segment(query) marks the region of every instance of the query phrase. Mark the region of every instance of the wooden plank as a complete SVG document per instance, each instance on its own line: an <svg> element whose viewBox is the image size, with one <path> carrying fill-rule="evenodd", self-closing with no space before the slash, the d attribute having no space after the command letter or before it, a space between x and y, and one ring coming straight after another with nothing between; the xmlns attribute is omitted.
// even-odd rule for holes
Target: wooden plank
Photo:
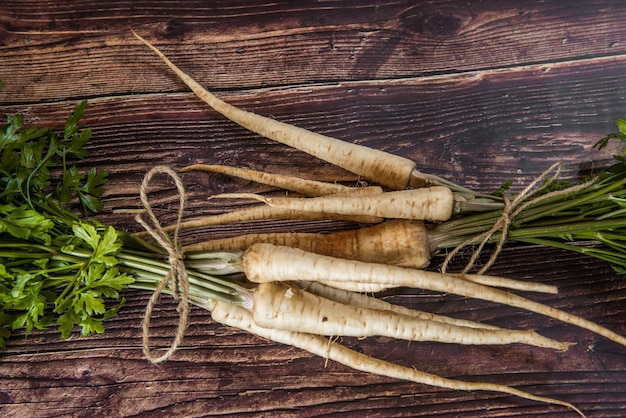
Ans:
<svg viewBox="0 0 626 418"><path fill-rule="evenodd" d="M6 1L0 15L5 64L0 66L0 80L4 80L10 102L32 102L144 92L181 90L180 84L159 67L152 55L129 34L130 29L136 29L154 41L202 83L218 89L228 89L369 79L387 79L459 72L625 54L626 43L623 25L626 9L621 1L590 1L573 3L561 0L542 2L522 1L513 3L493 1L465 4L455 1L407 4L395 2L368 3L358 2L322 2L313 7L292 2L288 4L251 2L243 9L237 2L211 7L199 1L160 6L126 1L112 1L94 8L88 1L72 6L58 3Z"/></svg>

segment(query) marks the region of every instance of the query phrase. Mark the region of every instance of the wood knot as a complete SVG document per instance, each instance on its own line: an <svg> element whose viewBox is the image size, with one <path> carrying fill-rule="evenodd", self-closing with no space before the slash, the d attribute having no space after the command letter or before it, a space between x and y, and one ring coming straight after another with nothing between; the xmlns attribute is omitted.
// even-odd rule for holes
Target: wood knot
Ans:
<svg viewBox="0 0 626 418"><path fill-rule="evenodd" d="M423 25L425 32L435 37L442 38L450 37L459 31L463 25L462 20L457 16L446 14L435 14L426 18Z"/></svg>
<svg viewBox="0 0 626 418"><path fill-rule="evenodd" d="M400 20L405 30L422 34L432 38L447 38L455 35L466 25L469 18L459 10L435 9L412 8L401 15Z"/></svg>
<svg viewBox="0 0 626 418"><path fill-rule="evenodd" d="M167 39L174 39L183 37L187 32L188 30L185 24L179 21L173 19L169 19L169 20L158 26L157 33L159 37Z"/></svg>

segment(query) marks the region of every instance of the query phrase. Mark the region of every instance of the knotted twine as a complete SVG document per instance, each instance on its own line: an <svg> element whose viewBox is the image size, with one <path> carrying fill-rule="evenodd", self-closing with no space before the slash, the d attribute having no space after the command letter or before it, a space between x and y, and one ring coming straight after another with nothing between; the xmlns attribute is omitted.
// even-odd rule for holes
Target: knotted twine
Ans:
<svg viewBox="0 0 626 418"><path fill-rule="evenodd" d="M507 239L510 226L513 222L516 216L529 206L540 202L545 199L576 192L583 189L597 180L595 178L587 182L560 190L539 195L538 197L525 201L529 197L544 190L552 184L558 177L562 168L562 163L560 162L554 164L542 173L529 184L511 201L507 194L503 192L503 201L504 205L502 213L498 219L490 229L478 235L471 237L454 248L445 258L442 264L441 271L445 273L450 262L459 251L465 247L473 243L480 243L478 247L474 252L462 272L464 274L474 267L478 258L482 252L483 248L495 233L501 230L501 235L494 251L486 263L476 274L482 274L491 267L502 250ZM536 186L543 181L543 184L539 187Z"/></svg>
<svg viewBox="0 0 626 418"><path fill-rule="evenodd" d="M176 350L182 341L186 329L189 312L188 294L189 290L189 281L184 262L184 255L179 248L178 239L179 228L182 218L186 197L182 181L175 171L166 166L156 166L145 175L140 190L140 196L144 209L143 213L147 214L151 225L142 218L141 214L136 215L135 219L154 239L167 253L170 267L168 273L161 281L153 293L147 305L142 326L143 334L143 352L147 359L154 364L167 360ZM152 354L149 343L149 327L153 309L166 286L168 287L172 295L179 303L177 309L179 320L177 332L168 350L160 356ZM153 176L161 173L169 175L174 181L179 193L179 206L176 226L171 240L160 224L154 213L148 200L147 193L149 183Z"/></svg>

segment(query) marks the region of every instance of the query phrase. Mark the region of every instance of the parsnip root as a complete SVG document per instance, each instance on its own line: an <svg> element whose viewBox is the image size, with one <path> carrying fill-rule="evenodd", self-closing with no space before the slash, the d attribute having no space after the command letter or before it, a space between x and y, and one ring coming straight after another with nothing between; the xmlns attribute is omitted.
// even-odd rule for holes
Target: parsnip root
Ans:
<svg viewBox="0 0 626 418"><path fill-rule="evenodd" d="M359 337L382 336L411 341L432 341L465 345L487 345L520 343L564 351L572 344L559 342L542 336L532 331L502 329L490 330L473 328L420 319L415 316L390 311L358 307L333 301L284 283L268 282L261 284L254 290L252 312L255 323L260 326L330 336L346 336Z"/></svg>
<svg viewBox="0 0 626 418"><path fill-rule="evenodd" d="M180 172L199 171L214 172L228 175L280 188L298 193L304 196L322 196L340 193L348 192L354 188L339 184L322 182L284 175L268 173L249 169L222 165L195 164L181 169Z"/></svg>
<svg viewBox="0 0 626 418"><path fill-rule="evenodd" d="M395 287L405 286L453 294L490 301L535 312L596 333L622 345L626 346L626 337L585 319L502 290L472 282L472 275L462 274L455 275L370 263L341 259L309 253L302 250L268 244L254 244L245 253L243 259L243 268L248 280L259 283L270 281L288 281L299 280L325 282L375 283Z"/></svg>
<svg viewBox="0 0 626 418"><path fill-rule="evenodd" d="M414 162L402 157L389 154L385 152L360 145L349 143L330 137L319 134L237 108L219 99L172 63L164 54L142 37L133 32L134 36L158 55L161 59L196 95L213 109L232 121L249 130L270 139L297 149L395 190L402 190L407 188L416 166Z"/></svg>
<svg viewBox="0 0 626 418"><path fill-rule="evenodd" d="M218 323L240 329L258 336L275 342L292 346L305 350L320 357L332 360L351 368L365 372L437 387L463 391L490 391L499 392L538 402L564 406L574 411L582 417L586 417L580 410L570 403L550 398L538 396L504 385L478 382L467 382L451 379L420 371L415 369L384 361L350 349L334 341L318 335L282 330L264 328L255 324L250 313L246 309L223 302L213 302L208 307L212 312L212 318Z"/></svg>
<svg viewBox="0 0 626 418"><path fill-rule="evenodd" d="M395 191L363 196L332 195L313 198L269 197L251 193L235 193L213 196L213 198L247 198L261 201L272 207L305 212L317 212L327 214L336 214L358 216L373 216L392 219L405 219L439 221L445 221L451 218L453 207L453 194L449 188L442 186L433 186L433 187Z"/></svg>
<svg viewBox="0 0 626 418"><path fill-rule="evenodd" d="M302 249L309 252L343 258L415 268L423 268L429 264L430 257L425 225L422 221L399 220L390 220L385 222L371 226L326 234L314 233L293 233L295 232L238 235L234 237L200 242L183 247L184 251L203 251L244 250L256 243L268 243Z"/></svg>

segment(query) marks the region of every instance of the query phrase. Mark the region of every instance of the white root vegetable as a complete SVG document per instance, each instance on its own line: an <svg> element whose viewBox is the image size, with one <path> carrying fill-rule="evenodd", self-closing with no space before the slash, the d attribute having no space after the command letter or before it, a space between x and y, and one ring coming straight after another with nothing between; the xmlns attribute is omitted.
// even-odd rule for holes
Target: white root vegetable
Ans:
<svg viewBox="0 0 626 418"><path fill-rule="evenodd" d="M405 219L439 221L445 221L451 218L454 202L453 195L450 189L444 186L434 186L432 187L386 192L372 195L358 196L335 195L312 198L268 197L251 193L242 193L218 195L212 197L249 198L259 200L272 207L307 212L316 212L328 214L371 216L393 219Z"/></svg>
<svg viewBox="0 0 626 418"><path fill-rule="evenodd" d="M463 391L491 391L503 393L538 402L564 406L574 411L582 417L586 417L579 409L570 403L550 398L535 395L504 385L479 382L467 382L451 379L420 371L416 369L384 361L350 349L334 341L318 335L275 329L270 329L259 326L253 321L252 316L246 309L223 302L211 302L206 307L212 311L212 318L218 323L240 329L266 339L279 343L294 346L326 359L332 360L351 368L365 372L437 387Z"/></svg>
<svg viewBox="0 0 626 418"><path fill-rule="evenodd" d="M323 284L327 286L346 291L358 293L366 293L368 294L382 292L390 288L394 287L387 284L377 283L367 283L347 281L334 281L321 279L315 282Z"/></svg>
<svg viewBox="0 0 626 418"><path fill-rule="evenodd" d="M305 212L260 205L218 214L201 217L181 222L178 226L179 230L185 230L204 227L234 223L239 223L273 219L294 220L336 220L367 224L374 224L382 222L384 218L369 216L349 216L335 214L331 216L322 213L314 212ZM176 229L176 224L164 226L164 231L171 232ZM146 232L139 232L137 236L146 236Z"/></svg>
<svg viewBox="0 0 626 418"><path fill-rule="evenodd" d="M552 294L558 294L558 287L538 282L531 282L511 279L503 277L493 276L481 274L472 274L470 275L460 275L458 276L464 279L468 279L473 282L492 287L496 287L515 290Z"/></svg>
<svg viewBox="0 0 626 418"><path fill-rule="evenodd" d="M500 303L538 313L594 332L622 345L626 346L626 337L585 319L505 291L470 281L473 275L461 274L455 275L349 260L308 253L302 250L268 244L254 244L245 253L243 259L243 269L249 281L258 283L272 281L291 281L295 280L341 282L379 283L391 287L405 286L453 294Z"/></svg>
<svg viewBox="0 0 626 418"><path fill-rule="evenodd" d="M488 286L495 287L541 293L554 294L558 294L558 289L554 286L536 282L531 282L511 279L503 277L471 274L472 275L452 275L461 279ZM321 278L319 282L335 288L342 289L354 292L365 293L379 292L396 286L385 283L372 282L368 283L349 281L342 281L322 280ZM380 263L374 260L370 262ZM408 266L399 266L403 268ZM384 263L392 265L391 263Z"/></svg>
<svg viewBox="0 0 626 418"><path fill-rule="evenodd" d="M493 325L436 314L431 313L408 308L401 305L392 304L378 298L369 296L365 294L340 289L317 282L311 282L299 281L293 283L302 289L330 300L346 305L383 311L388 311L418 318L424 320L432 321L462 326L462 327L493 330L502 329Z"/></svg>
<svg viewBox="0 0 626 418"><path fill-rule="evenodd" d="M465 345L487 345L520 343L564 351L572 344L557 341L542 336L533 331L513 330L506 329L490 330L472 328L420 319L412 315L406 315L396 312L357 307L336 302L284 283L267 282L261 284L254 290L252 312L255 324L264 327L331 336L346 336L359 337L382 336L411 341L432 341Z"/></svg>
<svg viewBox="0 0 626 418"><path fill-rule="evenodd" d="M247 234L238 236L195 243L183 247L183 251L218 251L245 250L254 244L265 243L296 248L309 252L341 258L413 268L423 268L427 266L430 258L427 240L427 229L422 221L400 220L393 219L372 226L326 234L310 233L281 233ZM482 275L461 276L468 277L473 281L491 286L519 290L554 294L558 293L558 289L554 286L541 283L522 281L499 277ZM320 280L332 287L362 293L369 293L382 291L390 287L389 284Z"/></svg>
<svg viewBox="0 0 626 418"><path fill-rule="evenodd" d="M310 212L279 208L275 208L265 205L254 206L229 212L192 219L176 224L169 225L162 228L167 232L172 232L177 228L181 230L234 223L255 221L272 219L299 220L335 220L346 221L365 224L374 224L382 222L384 219L376 216L358 215L329 214L317 212ZM367 186L369 187L352 188L339 194L332 195L335 196L357 196L376 195L382 193L382 188L375 186ZM237 194L223 194L209 197L210 199L233 196L237 196ZM147 233L143 232L136 234L139 236L146 236Z"/></svg>
<svg viewBox="0 0 626 418"><path fill-rule="evenodd" d="M291 191L296 192L305 196L321 196L349 192L355 188L339 184L322 182L284 175L269 173L243 168L221 165L194 164L181 169L180 172L199 171L206 171L224 174L268 185Z"/></svg>
<svg viewBox="0 0 626 418"><path fill-rule="evenodd" d="M368 186L364 187L348 188L341 192L320 196L317 198L324 197L342 198L351 197L356 197L375 196L383 194L383 189L379 186ZM264 201L265 197L254 193L224 193L222 194L209 196L209 199L224 198L234 198L236 199L247 198L260 201Z"/></svg>
<svg viewBox="0 0 626 418"><path fill-rule="evenodd" d="M337 139L319 134L237 108L221 100L204 88L192 78L177 67L160 51L146 40L133 31L133 35L158 55L161 59L195 94L213 109L232 121L249 130L270 139L297 149L395 190L401 190L406 189L415 170L415 163L405 158L393 155L367 147L342 141Z"/></svg>
<svg viewBox="0 0 626 418"><path fill-rule="evenodd" d="M422 268L428 265L430 257L426 234L426 228L423 222L406 220L390 220L379 224L345 231L324 234L316 233L296 233L292 232L238 235L234 237L200 242L183 247L183 251L245 250L253 244L262 242L302 249L309 252L343 258L416 268Z"/></svg>

